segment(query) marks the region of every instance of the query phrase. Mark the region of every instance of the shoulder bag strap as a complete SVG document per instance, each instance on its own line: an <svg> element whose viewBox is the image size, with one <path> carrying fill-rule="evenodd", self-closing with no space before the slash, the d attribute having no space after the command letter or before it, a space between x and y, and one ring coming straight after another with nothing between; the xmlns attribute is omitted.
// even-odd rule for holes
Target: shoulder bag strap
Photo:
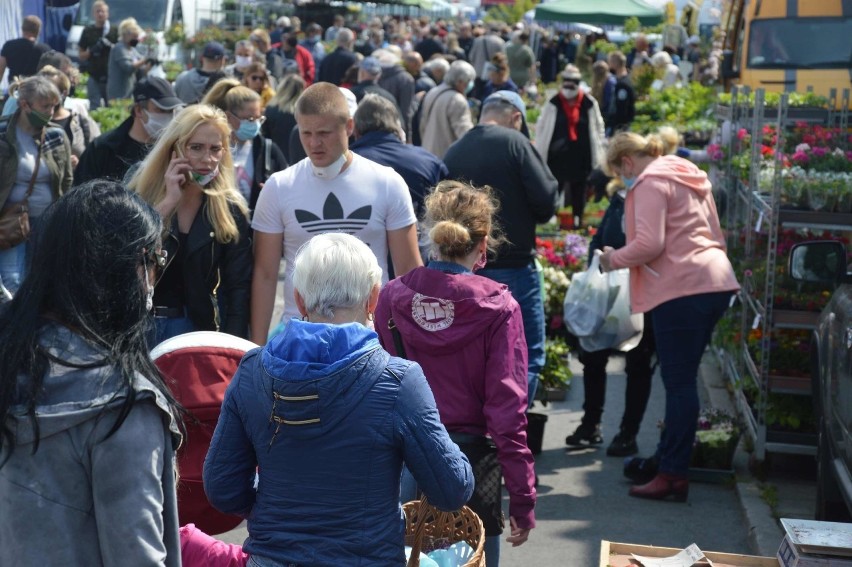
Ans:
<svg viewBox="0 0 852 567"><path fill-rule="evenodd" d="M265 161L264 165L265 173L265 177L264 182L269 179L273 173L271 169L271 153L272 143L269 138L264 138L264 157Z"/></svg>
<svg viewBox="0 0 852 567"><path fill-rule="evenodd" d="M27 207L29 199L32 193L37 176L39 171L42 152L43 144L44 146L45 134L43 130L41 137L36 142L38 149L35 160L35 164L32 176L29 182L28 187L23 200L20 204L25 208Z"/></svg>
<svg viewBox="0 0 852 567"><path fill-rule="evenodd" d="M394 343L394 347L396 352L396 357L407 358L405 348L402 339L401 335L398 329L392 316L388 321L388 327L392 334Z"/></svg>

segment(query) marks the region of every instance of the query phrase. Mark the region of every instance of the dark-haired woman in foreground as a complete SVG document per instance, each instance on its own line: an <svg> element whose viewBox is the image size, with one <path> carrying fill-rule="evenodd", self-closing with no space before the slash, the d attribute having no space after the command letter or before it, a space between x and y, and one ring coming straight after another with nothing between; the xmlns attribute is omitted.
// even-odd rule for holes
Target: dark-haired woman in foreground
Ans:
<svg viewBox="0 0 852 567"><path fill-rule="evenodd" d="M173 459L181 438L175 403L150 359L145 338L151 323L149 313L157 268L162 262L160 235L163 227L156 211L119 184L95 180L66 194L45 212L30 272L16 295L0 315L0 540L0 565L180 565Z"/></svg>

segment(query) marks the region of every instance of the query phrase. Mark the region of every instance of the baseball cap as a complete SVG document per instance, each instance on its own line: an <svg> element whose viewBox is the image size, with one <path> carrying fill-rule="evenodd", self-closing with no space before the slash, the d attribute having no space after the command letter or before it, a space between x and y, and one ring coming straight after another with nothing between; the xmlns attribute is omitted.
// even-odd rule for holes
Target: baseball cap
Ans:
<svg viewBox="0 0 852 567"><path fill-rule="evenodd" d="M689 44L699 44L700 40L699 36L695 35L691 36L690 36L687 42Z"/></svg>
<svg viewBox="0 0 852 567"><path fill-rule="evenodd" d="M158 77L148 77L136 83L133 92L133 98L136 103L150 100L158 107L164 110L171 110L184 105L183 101L177 97L170 83L165 79Z"/></svg>
<svg viewBox="0 0 852 567"><path fill-rule="evenodd" d="M378 60L371 56L369 57L365 57L361 62L359 66L360 69L365 71L371 75L378 75L381 71L381 66Z"/></svg>
<svg viewBox="0 0 852 567"><path fill-rule="evenodd" d="M205 45L202 53L202 57L209 59L222 59L225 55L225 51L224 47L221 43L214 41L210 41Z"/></svg>
<svg viewBox="0 0 852 567"><path fill-rule="evenodd" d="M525 136L529 137L529 131L526 122L526 107L524 101L518 93L503 90L505 91L497 91L488 96L484 101L482 107L483 109L493 103L504 103L509 104L519 111L521 113L522 121L521 131Z"/></svg>
<svg viewBox="0 0 852 567"><path fill-rule="evenodd" d="M346 88L342 87L338 87L340 91L343 95L346 100L349 111L350 117L354 117L354 115L358 107L358 103L355 94L350 90Z"/></svg>

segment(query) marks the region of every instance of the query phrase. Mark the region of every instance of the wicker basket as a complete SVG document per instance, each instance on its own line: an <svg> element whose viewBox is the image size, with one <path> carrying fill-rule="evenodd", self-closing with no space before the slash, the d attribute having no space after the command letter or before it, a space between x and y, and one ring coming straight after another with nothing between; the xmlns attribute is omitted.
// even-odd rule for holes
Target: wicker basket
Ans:
<svg viewBox="0 0 852 567"><path fill-rule="evenodd" d="M464 567L485 567L484 547L485 537L483 523L476 513L466 506L454 512L443 512L428 503L424 495L420 500L408 502L402 506L406 516L405 543L413 548L407 567L419 567L420 563L419 555L423 549L431 550L439 540L446 540L450 544L465 541L474 549L474 554Z"/></svg>

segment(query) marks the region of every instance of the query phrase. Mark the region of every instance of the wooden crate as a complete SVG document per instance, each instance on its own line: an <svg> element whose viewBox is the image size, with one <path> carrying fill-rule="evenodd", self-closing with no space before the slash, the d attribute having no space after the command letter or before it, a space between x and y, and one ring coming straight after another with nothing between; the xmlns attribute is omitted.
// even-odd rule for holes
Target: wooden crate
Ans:
<svg viewBox="0 0 852 567"><path fill-rule="evenodd" d="M602 540L601 544L600 561L599 567L631 567L636 566L630 560L630 553L648 557L668 557L677 554L682 549L613 542ZM780 567L777 558L703 551L707 558L711 560L715 567Z"/></svg>

